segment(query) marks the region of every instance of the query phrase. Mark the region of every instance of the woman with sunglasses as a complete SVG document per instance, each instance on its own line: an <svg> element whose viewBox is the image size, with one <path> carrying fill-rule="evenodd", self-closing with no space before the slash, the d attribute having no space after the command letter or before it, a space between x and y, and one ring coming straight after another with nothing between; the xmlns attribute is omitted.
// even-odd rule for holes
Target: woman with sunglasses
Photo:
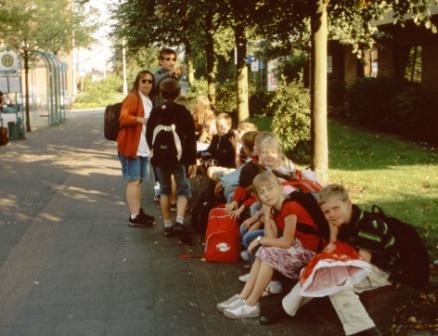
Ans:
<svg viewBox="0 0 438 336"><path fill-rule="evenodd" d="M151 216L146 214L141 207L141 182L148 176L149 170L149 162L150 150L146 141L146 124L151 112L153 108L152 94L154 85L154 76L150 71L144 70L138 73L133 84L133 88L124 100L121 109L119 120L120 129L117 140L118 154L122 167L123 179L127 181L126 192L126 199L130 214L128 221L128 225L132 227L145 228L152 227L156 220Z"/></svg>

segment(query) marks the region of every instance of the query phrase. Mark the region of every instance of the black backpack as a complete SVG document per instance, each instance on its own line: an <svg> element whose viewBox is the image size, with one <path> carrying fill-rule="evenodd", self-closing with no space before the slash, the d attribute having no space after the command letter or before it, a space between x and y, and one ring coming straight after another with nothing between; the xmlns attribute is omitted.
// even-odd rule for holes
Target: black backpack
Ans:
<svg viewBox="0 0 438 336"><path fill-rule="evenodd" d="M171 115L163 116L162 114L168 111L157 111L159 121L153 131L151 158L151 164L154 166L166 169L172 169L176 167L182 156L182 149L181 140L176 130L176 116L171 111ZM164 103L159 109L166 109L166 105Z"/></svg>
<svg viewBox="0 0 438 336"><path fill-rule="evenodd" d="M328 223L323 214L319 206L315 196L310 192L294 191L289 194L285 200L285 202L294 201L298 203L308 212L312 219L315 224L317 225L318 229L314 229L308 225L301 223L297 222L297 230L301 232L310 234L314 234L322 238L320 242L319 250L321 250L324 244L324 239L327 243L329 240L329 228Z"/></svg>
<svg viewBox="0 0 438 336"><path fill-rule="evenodd" d="M108 105L105 110L104 115L104 135L107 140L117 141L117 137L119 132L119 118L122 105L122 102L111 105Z"/></svg>
<svg viewBox="0 0 438 336"><path fill-rule="evenodd" d="M390 278L397 282L408 285L414 288L422 288L427 286L429 282L430 265L430 261L427 249L421 237L413 226L393 217L387 216L379 206L373 204L371 212L364 212L364 219L382 221L390 228L395 239L395 247L399 255L399 269L391 273Z"/></svg>

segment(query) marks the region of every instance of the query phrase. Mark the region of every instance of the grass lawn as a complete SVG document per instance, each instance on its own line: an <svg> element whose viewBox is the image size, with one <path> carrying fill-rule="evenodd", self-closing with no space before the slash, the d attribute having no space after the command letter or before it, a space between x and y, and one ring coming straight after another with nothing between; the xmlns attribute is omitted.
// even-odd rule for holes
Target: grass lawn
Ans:
<svg viewBox="0 0 438 336"><path fill-rule="evenodd" d="M438 255L438 151L420 146L412 142L403 140L393 136L363 130L344 125L337 121L329 121L329 169L330 182L344 183L348 188L353 201L366 209L370 209L372 204L378 204L386 213L399 218L416 226L427 240L430 252L436 259ZM263 130L270 130L270 118L251 119Z"/></svg>

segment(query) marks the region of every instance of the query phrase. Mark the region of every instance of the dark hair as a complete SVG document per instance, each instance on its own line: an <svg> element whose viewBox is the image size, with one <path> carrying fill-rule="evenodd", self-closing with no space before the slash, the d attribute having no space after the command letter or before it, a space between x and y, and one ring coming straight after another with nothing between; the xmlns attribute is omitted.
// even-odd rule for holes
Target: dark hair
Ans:
<svg viewBox="0 0 438 336"><path fill-rule="evenodd" d="M133 83L133 87L131 91L132 92L137 92L139 88L139 84L140 80L145 74L149 74L152 78L153 83L152 84L152 88L148 95L150 99L151 98L152 98L155 85L155 79L153 73L148 70L141 70L137 75Z"/></svg>
<svg viewBox="0 0 438 336"><path fill-rule="evenodd" d="M246 188L250 186L257 175L264 171L264 169L261 165L254 163L250 161L243 166L240 173L239 180L239 186Z"/></svg>
<svg viewBox="0 0 438 336"><path fill-rule="evenodd" d="M244 133L241 138L241 140L242 144L248 148L251 152L253 152L255 143L255 139L258 134L258 132L256 131L250 131L245 133Z"/></svg>
<svg viewBox="0 0 438 336"><path fill-rule="evenodd" d="M160 93L163 98L167 100L172 100L172 101L180 95L180 92L181 88L178 81L176 79L172 78L166 78L160 82L160 88L159 86Z"/></svg>
<svg viewBox="0 0 438 336"><path fill-rule="evenodd" d="M176 58L176 53L173 49L167 48L162 48L159 53L159 59L163 59L163 56L166 55L171 54L175 55Z"/></svg>

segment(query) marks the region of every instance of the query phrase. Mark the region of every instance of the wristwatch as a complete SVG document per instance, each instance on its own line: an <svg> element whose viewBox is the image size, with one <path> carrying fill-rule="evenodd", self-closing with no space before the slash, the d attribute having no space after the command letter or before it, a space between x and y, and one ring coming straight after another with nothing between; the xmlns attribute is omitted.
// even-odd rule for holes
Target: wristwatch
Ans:
<svg viewBox="0 0 438 336"><path fill-rule="evenodd" d="M259 236L255 239L257 239L259 245L262 245L261 241L262 237L263 236Z"/></svg>

